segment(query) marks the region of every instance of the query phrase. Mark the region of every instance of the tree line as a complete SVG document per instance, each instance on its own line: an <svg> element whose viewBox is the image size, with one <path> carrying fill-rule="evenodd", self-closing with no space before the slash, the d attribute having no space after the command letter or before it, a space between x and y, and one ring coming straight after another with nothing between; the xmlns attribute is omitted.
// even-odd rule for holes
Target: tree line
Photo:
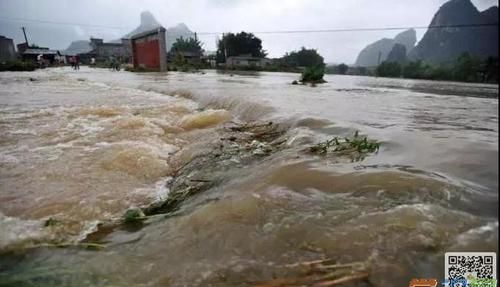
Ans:
<svg viewBox="0 0 500 287"><path fill-rule="evenodd" d="M414 61L402 61L394 60L389 55L388 60L381 63L376 69L375 74L381 77L390 77L418 79L439 80L470 82L498 83L498 58L494 57L490 57L483 59L472 56L468 53L462 53L456 60L451 63L446 64L434 65L426 63L420 60Z"/></svg>
<svg viewBox="0 0 500 287"><path fill-rule="evenodd" d="M345 64L326 66L323 58L316 49L310 49L303 47L299 50L287 52L284 56L273 60L270 65L257 67L237 67L241 69L276 71L303 72L308 68L315 78L325 73L336 74L344 74L348 72L361 75L374 75L382 77L389 77L436 80L444 80L468 82L479 82L498 83L498 58L490 57L483 59L472 56L468 53L463 53L452 63L436 65L429 64L419 60L410 62L406 57L406 48L400 44L396 44L388 55L387 60L376 67L374 73L363 67L349 67ZM228 57L245 55L257 58L266 58L267 52L263 49L262 40L251 33L241 32L239 33L227 33L217 40L217 50L214 58L218 64L225 63ZM187 39L179 38L173 45L171 50L175 55L174 62L177 66L186 63L180 52L203 53L202 44L196 37Z"/></svg>

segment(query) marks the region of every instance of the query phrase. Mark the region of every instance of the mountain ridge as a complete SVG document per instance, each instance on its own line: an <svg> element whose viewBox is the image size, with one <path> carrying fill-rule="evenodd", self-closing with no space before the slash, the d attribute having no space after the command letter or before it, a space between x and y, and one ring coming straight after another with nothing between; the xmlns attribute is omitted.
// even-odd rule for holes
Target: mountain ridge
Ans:
<svg viewBox="0 0 500 287"><path fill-rule="evenodd" d="M439 29L428 29L418 44L410 51L408 55L411 60L422 60L427 62L436 64L445 63L453 61L461 54L465 52L477 57L484 58L490 56L498 56L498 26L486 27L455 27ZM493 6L481 12L476 8L470 0L451 0L442 5L435 14L431 21L430 26L437 26L470 25L498 23L498 6Z"/></svg>
<svg viewBox="0 0 500 287"><path fill-rule="evenodd" d="M406 47L406 51L411 50L414 46L416 42L416 31L413 29L408 29L398 34L393 38L383 38L368 45L359 53L355 63L356 66L360 66L369 67L378 65L378 58L380 52L380 62L386 60L390 52L393 48L395 44L401 44Z"/></svg>

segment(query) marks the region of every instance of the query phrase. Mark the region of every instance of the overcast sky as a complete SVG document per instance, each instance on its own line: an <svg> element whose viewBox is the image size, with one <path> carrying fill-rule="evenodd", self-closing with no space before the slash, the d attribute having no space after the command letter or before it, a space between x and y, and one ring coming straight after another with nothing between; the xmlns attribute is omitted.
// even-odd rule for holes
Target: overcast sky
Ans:
<svg viewBox="0 0 500 287"><path fill-rule="evenodd" d="M139 13L149 9L160 23L167 27L183 22L194 32L221 32L294 30L378 27L424 26L429 24L434 14L446 0L342 0L167 0L0 0L0 34L15 38L16 43L22 41L22 33L19 27L23 25L27 27L29 36L37 44L58 49L65 49L72 40L87 39L91 36L102 37L106 40L117 39L139 25ZM393 37L400 31L375 31L373 32L356 32L301 34L257 34L263 41L264 49L268 51L270 57L279 57L287 51L298 49L302 46L318 49L329 63L353 63L360 50L368 44L384 37ZM122 29L112 28L31 23L13 22L12 18L34 19L70 23L88 24L117 27ZM216 35L201 35L200 39L204 44L205 50L215 50ZM498 0L472 0L479 10L483 10L493 5L498 5ZM421 38L425 30L417 30L417 38Z"/></svg>

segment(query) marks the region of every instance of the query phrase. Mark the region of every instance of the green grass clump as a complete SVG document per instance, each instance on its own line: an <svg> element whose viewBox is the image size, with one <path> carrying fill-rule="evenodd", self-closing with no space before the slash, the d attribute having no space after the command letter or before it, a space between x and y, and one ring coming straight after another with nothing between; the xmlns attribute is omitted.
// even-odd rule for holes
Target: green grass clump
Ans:
<svg viewBox="0 0 500 287"><path fill-rule="evenodd" d="M0 62L0 71L33 71L37 68L36 67L35 63L27 61L24 61L16 60L14 61Z"/></svg>
<svg viewBox="0 0 500 287"><path fill-rule="evenodd" d="M311 153L323 155L329 152L346 154L353 153L365 154L370 153L378 152L380 145L379 143L373 140L368 140L367 137L360 137L357 130L352 138L343 137L343 138L335 137L331 139L324 142L321 142L309 148L309 150Z"/></svg>

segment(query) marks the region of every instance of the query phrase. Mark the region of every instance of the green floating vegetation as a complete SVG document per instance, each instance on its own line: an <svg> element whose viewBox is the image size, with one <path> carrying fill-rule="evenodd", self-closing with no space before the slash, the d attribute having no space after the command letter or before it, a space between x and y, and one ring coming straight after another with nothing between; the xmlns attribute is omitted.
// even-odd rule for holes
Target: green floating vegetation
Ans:
<svg viewBox="0 0 500 287"><path fill-rule="evenodd" d="M39 248L43 247L50 248L65 248L74 247L87 249L92 250L100 250L105 248L106 246L103 244L88 242L80 242L72 243L74 242L69 242L67 243L44 243L32 246L32 248Z"/></svg>
<svg viewBox="0 0 500 287"><path fill-rule="evenodd" d="M137 208L130 208L132 209L128 209L123 216L123 219L124 223L135 223L139 222L144 219L145 216L141 209Z"/></svg>
<svg viewBox="0 0 500 287"><path fill-rule="evenodd" d="M60 221L51 217L45 221L44 224L45 227L48 227L57 225L57 224L61 222Z"/></svg>
<svg viewBox="0 0 500 287"><path fill-rule="evenodd" d="M371 153L378 152L380 145L377 141L373 140L369 140L366 136L361 138L357 130L352 138L343 137L345 138L335 137L332 139L319 143L309 148L309 150L311 153L323 155L327 154L328 152L348 154L351 153L366 154Z"/></svg>

